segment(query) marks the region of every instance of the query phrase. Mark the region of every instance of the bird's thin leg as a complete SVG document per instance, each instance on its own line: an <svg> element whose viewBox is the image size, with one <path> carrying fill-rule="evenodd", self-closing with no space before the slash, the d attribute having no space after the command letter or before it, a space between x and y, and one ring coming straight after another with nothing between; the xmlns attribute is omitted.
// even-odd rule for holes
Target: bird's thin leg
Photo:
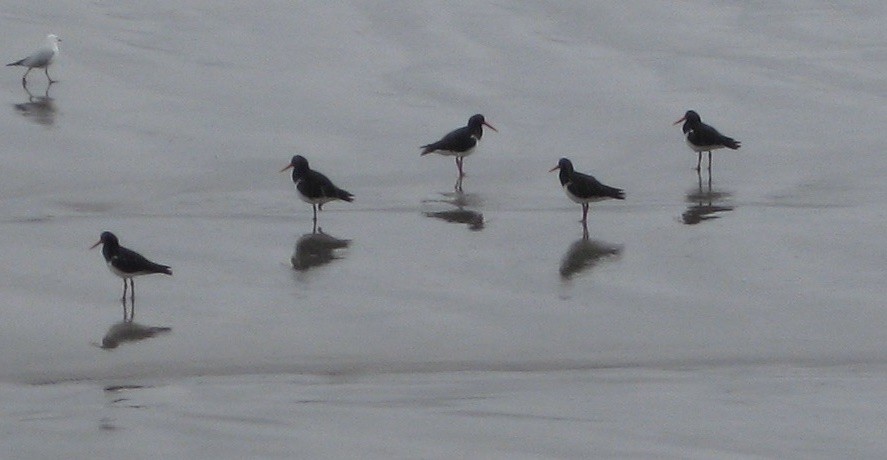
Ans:
<svg viewBox="0 0 887 460"><path fill-rule="evenodd" d="M457 156L456 158L456 162L460 180L463 176L464 178L463 165L464 157L461 157Z"/></svg>
<svg viewBox="0 0 887 460"><path fill-rule="evenodd" d="M125 303L126 296L128 285L127 287L127 282L126 278L123 278L123 284L124 288L123 293L121 300Z"/></svg>
<svg viewBox="0 0 887 460"><path fill-rule="evenodd" d="M712 153L710 150L708 153L708 169L710 175L712 164Z"/></svg>
<svg viewBox="0 0 887 460"><path fill-rule="evenodd" d="M313 221L316 226L317 218L317 206L316 204L312 204L313 210Z"/></svg>
<svg viewBox="0 0 887 460"><path fill-rule="evenodd" d="M458 177L456 182L454 188L457 192L461 192L462 190L462 176Z"/></svg>
<svg viewBox="0 0 887 460"><path fill-rule="evenodd" d="M701 151L699 152L698 153L698 159L697 164L696 171L701 171L701 165L702 155Z"/></svg>
<svg viewBox="0 0 887 460"><path fill-rule="evenodd" d="M124 297L121 302L121 304L123 307L124 321L127 321L128 319L128 313L126 304L125 299L125 297Z"/></svg>
<svg viewBox="0 0 887 460"><path fill-rule="evenodd" d="M589 209L589 205L588 203L584 203L583 205L582 203L583 214L582 221L583 225L587 225L587 214Z"/></svg>
<svg viewBox="0 0 887 460"><path fill-rule="evenodd" d="M134 303L135 288L134 287L134 279L132 278L130 278L130 297L131 303Z"/></svg>
<svg viewBox="0 0 887 460"><path fill-rule="evenodd" d="M134 299L132 299L130 303L130 311L129 320L131 323L134 319L135 308Z"/></svg>
<svg viewBox="0 0 887 460"><path fill-rule="evenodd" d="M586 222L583 222L583 238L584 240L588 240L589 238L589 233L588 229L587 224Z"/></svg>
<svg viewBox="0 0 887 460"><path fill-rule="evenodd" d="M56 82L56 80L53 80L48 73L48 67L50 66L46 66L44 69L46 75L50 84Z"/></svg>

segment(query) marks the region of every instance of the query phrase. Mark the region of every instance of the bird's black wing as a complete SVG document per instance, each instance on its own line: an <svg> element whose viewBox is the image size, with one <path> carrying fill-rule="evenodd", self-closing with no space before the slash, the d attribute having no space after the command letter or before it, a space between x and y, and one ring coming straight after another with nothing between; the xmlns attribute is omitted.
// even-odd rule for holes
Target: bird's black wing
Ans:
<svg viewBox="0 0 887 460"><path fill-rule="evenodd" d="M688 135L688 139L695 145L702 146L709 146L722 145L731 149L738 149L741 143L720 133L713 127L701 122L698 126L694 127Z"/></svg>
<svg viewBox="0 0 887 460"><path fill-rule="evenodd" d="M303 195L313 198L319 198L324 197L341 199L348 202L353 201L353 195L345 190L339 188L333 184L331 180L321 173L312 170L301 180L297 183L297 188Z"/></svg>
<svg viewBox="0 0 887 460"><path fill-rule="evenodd" d="M454 130L446 135L438 141L421 147L423 150L422 155L439 150L461 152L467 151L476 146L477 140L472 136L468 126Z"/></svg>
<svg viewBox="0 0 887 460"><path fill-rule="evenodd" d="M607 197L618 199L624 199L625 195L623 190L605 185L592 176L582 173L574 172L570 183L567 187L570 192L575 196L582 198Z"/></svg>
<svg viewBox="0 0 887 460"><path fill-rule="evenodd" d="M119 247L117 254L111 257L110 261L115 268L125 273L133 273L146 272L172 274L169 266L158 264L147 259L139 253L123 247Z"/></svg>

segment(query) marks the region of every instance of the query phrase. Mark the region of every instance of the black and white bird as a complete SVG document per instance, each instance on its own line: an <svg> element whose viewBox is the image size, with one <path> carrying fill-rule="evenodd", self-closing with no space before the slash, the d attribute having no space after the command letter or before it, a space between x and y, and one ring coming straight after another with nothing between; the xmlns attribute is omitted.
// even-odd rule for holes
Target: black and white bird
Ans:
<svg viewBox="0 0 887 460"><path fill-rule="evenodd" d="M694 110L688 110L683 117L673 123L673 125L683 122L682 130L686 138L686 142L691 149L698 153L697 172L701 169L702 152L708 152L709 166L708 170L711 170L712 157L711 151L722 148L727 148L735 150L741 147L740 142L721 134L713 127L702 122L700 116Z"/></svg>
<svg viewBox="0 0 887 460"><path fill-rule="evenodd" d="M9 66L23 66L28 68L22 78L22 84L26 86L26 78L29 72L34 68L43 68L50 84L55 82L48 73L48 69L56 57L59 53L58 43L62 40L57 35L53 34L49 34L46 38L46 44L32 54L18 61L6 65Z"/></svg>
<svg viewBox="0 0 887 460"><path fill-rule="evenodd" d="M463 158L473 153L478 142L483 137L483 126L487 126L494 131L498 132L498 130L485 121L484 115L476 114L469 118L467 125L450 132L437 141L420 147L423 149L420 156L435 152L445 156L455 156L455 160L458 172L457 189L460 183L461 178L464 177L463 166Z"/></svg>
<svg viewBox="0 0 887 460"><path fill-rule="evenodd" d="M548 172L559 170L559 180L567 196L573 201L582 205L583 215L581 223L587 224L587 215L589 208L589 203L609 199L614 199L625 200L624 190L604 185L592 176L575 171L570 160L566 158L561 158L556 166Z"/></svg>
<svg viewBox="0 0 887 460"><path fill-rule="evenodd" d="M307 159L300 155L292 156L291 163L279 171L282 172L292 168L292 179L301 199L306 202L312 205L314 213L313 219L316 224L317 218L317 211L322 209L323 204L335 200L340 200L348 202L353 202L353 194L334 185L331 180L321 173L310 169Z"/></svg>
<svg viewBox="0 0 887 460"><path fill-rule="evenodd" d="M112 233L108 231L103 231L100 236L100 240L90 247L90 250L101 244L103 256L111 272L123 279L124 285L123 295L121 299L125 302L128 280L131 287L130 299L134 299L134 286L133 277L157 273L161 274L172 275L172 269L168 266L152 262L140 254L127 248L120 246L118 238Z"/></svg>

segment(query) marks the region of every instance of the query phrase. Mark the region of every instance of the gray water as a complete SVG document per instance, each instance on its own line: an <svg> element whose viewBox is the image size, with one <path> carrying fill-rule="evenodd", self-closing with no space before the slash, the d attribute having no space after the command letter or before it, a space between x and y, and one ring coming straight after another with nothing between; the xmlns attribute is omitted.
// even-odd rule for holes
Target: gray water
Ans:
<svg viewBox="0 0 887 460"><path fill-rule="evenodd" d="M403 458L694 457L742 456L787 457L883 456L885 349L883 294L887 189L883 184L887 81L887 6L875 1L836 8L825 2L800 2L594 5L583 2L383 2L305 3L125 2L84 4L67 0L48 4L2 4L6 61L23 58L51 31L63 38L51 88L36 69L23 90L18 67L4 68L0 86L4 132L0 211L4 316L0 329L0 389L4 394L2 451L8 457L112 457L125 445L132 456L207 457ZM115 232L123 244L173 268L175 276L137 278L134 325L122 325L121 284L90 246L104 229ZM357 197L354 203L329 203L319 215L322 242L312 235L311 208L297 198L288 174L277 172L297 153ZM451 158L419 155L419 147L464 124L473 113L483 113L500 132L486 131L477 153L465 159L464 194L453 193L456 169ZM565 197L551 168L560 157L627 193L627 200L593 204L584 241L580 208ZM712 172L695 173L695 157L672 122L689 109L744 145L737 151L715 151ZM171 330L105 348L99 345L122 328L163 327Z"/></svg>

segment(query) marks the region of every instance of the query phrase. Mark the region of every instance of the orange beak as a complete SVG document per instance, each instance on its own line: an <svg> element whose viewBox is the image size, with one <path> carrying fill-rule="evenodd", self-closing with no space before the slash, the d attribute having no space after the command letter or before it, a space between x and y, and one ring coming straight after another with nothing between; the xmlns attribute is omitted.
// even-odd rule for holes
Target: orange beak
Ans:
<svg viewBox="0 0 887 460"><path fill-rule="evenodd" d="M292 166L294 165L290 164L288 165L279 171L279 172L283 172L294 167Z"/></svg>
<svg viewBox="0 0 887 460"><path fill-rule="evenodd" d="M686 116L683 117L673 123L673 125L675 125L679 123L684 122L686 120Z"/></svg>
<svg viewBox="0 0 887 460"><path fill-rule="evenodd" d="M549 170L548 172L552 172L561 168L560 167L559 165L557 166L556 166Z"/></svg>
<svg viewBox="0 0 887 460"><path fill-rule="evenodd" d="M99 241L92 245L89 249L92 249L96 247L102 243L102 242L100 239Z"/></svg>
<svg viewBox="0 0 887 460"><path fill-rule="evenodd" d="M488 127L494 131L497 132L499 131L494 127L485 121L484 120L483 125L484 125Z"/></svg>

